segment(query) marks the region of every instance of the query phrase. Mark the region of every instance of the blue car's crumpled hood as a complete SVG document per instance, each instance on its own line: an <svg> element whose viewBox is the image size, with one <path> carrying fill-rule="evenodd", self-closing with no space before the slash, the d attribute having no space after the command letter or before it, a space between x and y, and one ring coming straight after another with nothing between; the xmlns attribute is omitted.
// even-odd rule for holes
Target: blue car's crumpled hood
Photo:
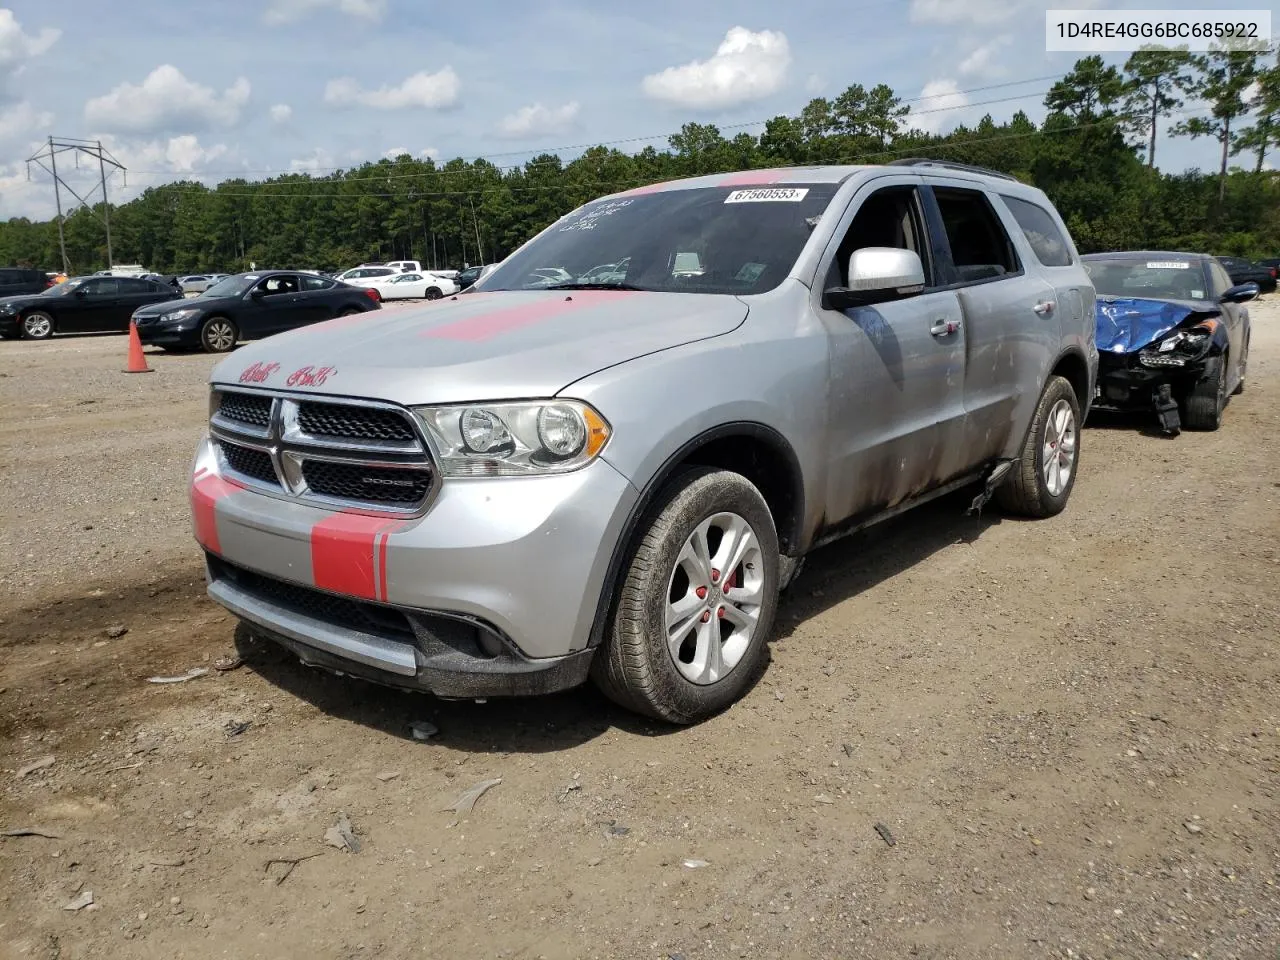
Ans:
<svg viewBox="0 0 1280 960"><path fill-rule="evenodd" d="M1141 349L1181 324L1193 314L1214 311L1212 305L1178 301L1131 298L1112 298L1099 296L1096 300L1096 335L1097 347L1100 352L1128 353Z"/></svg>

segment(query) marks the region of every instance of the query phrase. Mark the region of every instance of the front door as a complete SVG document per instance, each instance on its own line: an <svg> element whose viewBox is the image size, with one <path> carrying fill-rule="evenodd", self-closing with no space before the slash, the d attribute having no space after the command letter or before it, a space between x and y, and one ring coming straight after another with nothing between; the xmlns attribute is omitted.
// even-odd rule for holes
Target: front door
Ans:
<svg viewBox="0 0 1280 960"><path fill-rule="evenodd" d="M831 348L830 461L827 497L830 523L878 512L944 483L960 470L964 417L963 394L966 337L957 293L941 288L923 210L919 176L896 176L873 180L854 199L835 235L842 238L836 250L829 250L823 287L846 285L848 257L856 250L872 246L913 250L921 256L927 285L922 293L899 300L841 311L819 308Z"/></svg>
<svg viewBox="0 0 1280 960"><path fill-rule="evenodd" d="M250 337L266 336L305 325L307 321L307 304L301 299L299 276L290 274L274 274L261 280L249 297L253 308L246 313L248 321L241 330L244 335Z"/></svg>
<svg viewBox="0 0 1280 960"><path fill-rule="evenodd" d="M122 325L120 318L122 311L119 294L119 282L116 278L96 277L85 280L74 290L60 299L57 323L59 331L72 333L81 332L118 331L127 327L127 317Z"/></svg>

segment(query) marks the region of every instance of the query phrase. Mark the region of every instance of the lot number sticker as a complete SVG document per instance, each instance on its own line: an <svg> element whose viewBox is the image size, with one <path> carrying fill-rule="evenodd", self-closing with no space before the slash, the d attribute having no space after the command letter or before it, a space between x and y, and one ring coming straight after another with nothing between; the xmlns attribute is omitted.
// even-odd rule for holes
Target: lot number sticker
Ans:
<svg viewBox="0 0 1280 960"><path fill-rule="evenodd" d="M775 202L800 202L808 192L808 188L757 188L732 191L725 199L724 203Z"/></svg>
<svg viewBox="0 0 1280 960"><path fill-rule="evenodd" d="M1190 263L1186 261L1154 261L1146 264L1147 269L1190 269Z"/></svg>

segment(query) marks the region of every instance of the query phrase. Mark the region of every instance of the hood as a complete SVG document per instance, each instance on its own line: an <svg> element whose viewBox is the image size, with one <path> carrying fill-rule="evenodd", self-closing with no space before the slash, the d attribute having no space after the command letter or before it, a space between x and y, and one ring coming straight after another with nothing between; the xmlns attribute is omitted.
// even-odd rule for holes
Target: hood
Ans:
<svg viewBox="0 0 1280 960"><path fill-rule="evenodd" d="M1220 312L1218 306L1208 301L1190 301L1131 298L1115 298L1099 296L1096 301L1097 347L1101 353L1131 353L1148 345L1180 325L1190 317L1199 314L1213 315Z"/></svg>
<svg viewBox="0 0 1280 960"><path fill-rule="evenodd" d="M173 311L179 302L191 307L197 307L204 309L211 305L226 306L240 298L217 298L213 299L193 298L186 298L175 290L171 299L159 301L137 308L133 315L138 318L145 318L156 317Z"/></svg>
<svg viewBox="0 0 1280 960"><path fill-rule="evenodd" d="M588 290L478 293L434 302L407 311L375 311L332 320L246 346L214 368L213 381L390 400L405 405L545 397L596 371L654 352L731 332L743 322L749 308L736 297L725 295Z"/></svg>

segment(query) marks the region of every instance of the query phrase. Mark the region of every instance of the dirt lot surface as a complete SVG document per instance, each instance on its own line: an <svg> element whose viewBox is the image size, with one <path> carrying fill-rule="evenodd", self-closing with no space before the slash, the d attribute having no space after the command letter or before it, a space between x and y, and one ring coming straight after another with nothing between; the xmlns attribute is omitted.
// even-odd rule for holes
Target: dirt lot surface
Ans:
<svg viewBox="0 0 1280 960"><path fill-rule="evenodd" d="M743 703L695 729L672 730L624 715L589 690L521 702L445 703L314 672L241 635L245 666L221 673L214 661L236 650L235 623L206 599L185 505L188 463L205 414L206 357L151 355L155 374L124 376L122 337L0 344L0 831L34 828L54 836L0 837L0 956L187 958L525 957L566 958L1072 957L1275 958L1280 944L1280 443L1280 301L1256 304L1248 392L1232 400L1222 431L1168 440L1142 433L1144 422L1096 419L1084 433L1082 471L1067 513L1044 523L965 518L951 499L817 553L785 603L769 670ZM446 809L473 784L501 778L464 816ZM345 815L361 848L347 853L324 840ZM148 683L196 667L210 672L183 684ZM409 735L413 720L439 727L426 743Z"/></svg>

